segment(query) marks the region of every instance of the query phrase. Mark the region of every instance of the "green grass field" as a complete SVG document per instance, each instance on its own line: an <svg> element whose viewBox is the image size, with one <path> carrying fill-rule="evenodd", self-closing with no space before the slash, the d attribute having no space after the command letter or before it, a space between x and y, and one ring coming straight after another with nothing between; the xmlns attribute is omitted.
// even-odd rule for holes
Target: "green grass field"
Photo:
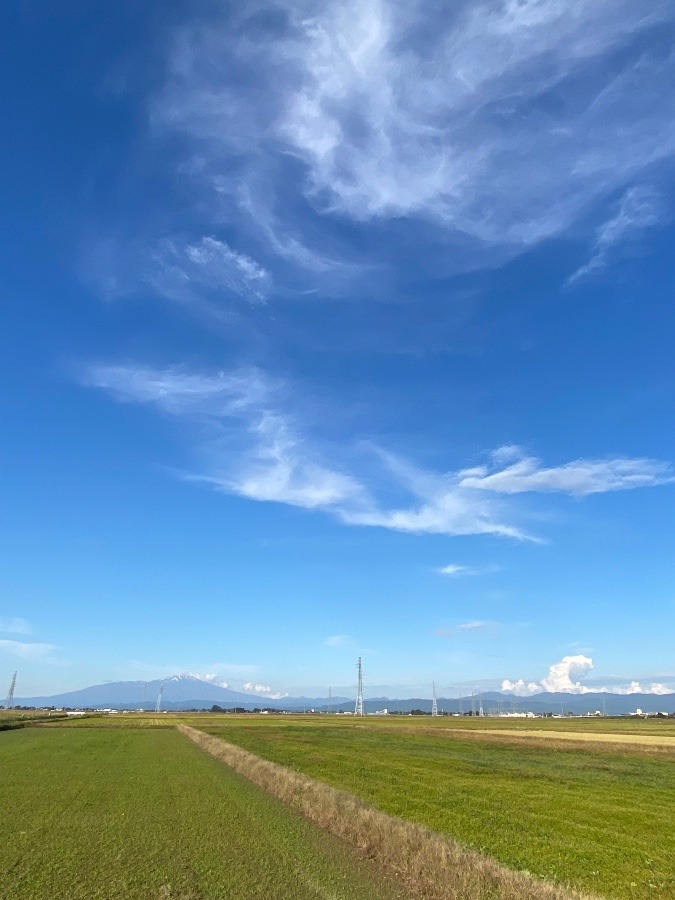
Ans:
<svg viewBox="0 0 675 900"><path fill-rule="evenodd" d="M0 733L0 897L80 900L132 900L218 900L232 898L384 898L398 897L398 892L372 863L358 860L350 851L190 743L176 731L162 728L71 728L67 722L63 727L28 728Z"/></svg>
<svg viewBox="0 0 675 900"><path fill-rule="evenodd" d="M508 866L617 900L675 897L675 758L672 753L652 754L638 748L613 746L606 751L594 745L545 748L536 736L532 745L480 739L480 723L470 726L476 733L462 734L452 720L439 720L438 732L428 728L430 719L396 722L371 719L358 721L251 719L241 718L193 724L255 753L353 793L383 811L433 828L495 857ZM672 729L672 722L632 722L637 738L653 735L655 726ZM588 726L602 733L602 724L595 721ZM481 727L491 728L496 720L486 720Z"/></svg>

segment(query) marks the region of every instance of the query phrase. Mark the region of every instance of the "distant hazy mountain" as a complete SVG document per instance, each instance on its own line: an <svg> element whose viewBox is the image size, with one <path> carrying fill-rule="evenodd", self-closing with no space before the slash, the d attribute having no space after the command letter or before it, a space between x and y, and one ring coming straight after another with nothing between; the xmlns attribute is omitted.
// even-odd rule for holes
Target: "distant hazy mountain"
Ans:
<svg viewBox="0 0 675 900"><path fill-rule="evenodd" d="M161 703L163 710L209 709L216 704L224 709L236 707L247 709L262 708L316 711L353 712L355 699L342 697L325 698L285 697L277 700L261 695L234 691L189 675L176 675L163 680L110 682L56 695L15 699L16 706L47 706L76 708L155 709L160 687L164 686ZM485 714L504 712L523 712L583 715L598 712L613 715L627 714L634 711L675 713L675 695L590 693L582 694L556 693L540 693L526 698L507 693L485 692L474 697L437 699L439 712L456 713L479 712L481 705ZM381 697L365 699L364 706L366 712L382 711L407 713L416 710L431 712L430 698L396 699Z"/></svg>
<svg viewBox="0 0 675 900"><path fill-rule="evenodd" d="M481 707L486 715L499 713L522 712L581 715L598 712L610 715L625 715L639 708L644 712L675 713L675 694L660 695L646 694L621 695L606 693L571 694L567 693L540 693L526 698L500 692L485 692L474 697L452 698L437 698L438 710L449 714L479 712ZM382 697L364 700L364 710L370 713L381 711L408 713L414 710L420 710L427 713L431 712L431 698L418 698L399 700ZM353 711L354 704L353 700L335 707L342 712Z"/></svg>
<svg viewBox="0 0 675 900"><path fill-rule="evenodd" d="M161 704L162 709L209 709L216 704L224 708L241 707L247 709L267 707L272 708L318 708L327 704L327 698L286 698L274 700L262 695L235 691L189 675L176 675L163 680L109 682L61 694L14 699L16 706L48 706L78 708L145 709L154 709L159 695L160 688L163 684ZM333 702L337 704L347 701L345 697L336 697Z"/></svg>

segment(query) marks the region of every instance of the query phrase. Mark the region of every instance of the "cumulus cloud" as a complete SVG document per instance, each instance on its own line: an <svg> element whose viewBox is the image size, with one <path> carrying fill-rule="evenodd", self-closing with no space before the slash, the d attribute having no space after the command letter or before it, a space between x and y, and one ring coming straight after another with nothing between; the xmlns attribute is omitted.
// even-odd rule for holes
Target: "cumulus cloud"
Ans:
<svg viewBox="0 0 675 900"><path fill-rule="evenodd" d="M152 124L157 131L178 131L191 141L191 178L197 174L221 200L224 215L251 214L274 252L306 247L302 231L321 236L321 220L425 219L446 233L461 235L488 256L499 246L520 249L565 231L596 200L622 188L632 177L675 152L675 99L671 90L675 60L654 41L648 50L642 37L674 21L672 3L656 0L647 6L626 0L524 0L464 0L439 9L417 0L404 4L386 0L343 0L332 4L275 0L270 4L248 3L214 20L190 24L177 32L170 54L167 82L152 104ZM302 199L315 218L303 224L294 212ZM248 208L237 184L248 185ZM467 254L456 254L459 267ZM268 225L279 214L283 221Z"/></svg>
<svg viewBox="0 0 675 900"><path fill-rule="evenodd" d="M643 685L641 682L634 680L627 685L607 688L608 692L621 695L642 694L646 694L663 695L673 693L673 689L661 683L655 682Z"/></svg>
<svg viewBox="0 0 675 900"><path fill-rule="evenodd" d="M11 634L23 634L25 635L33 633L29 623L26 619L18 617L12 617L10 618L0 618L0 633Z"/></svg>
<svg viewBox="0 0 675 900"><path fill-rule="evenodd" d="M666 219L663 198L651 188L646 186L637 186L629 189L623 194L615 214L597 229L592 256L588 263L579 268L568 280L568 285L582 279L595 271L606 267L613 257L615 251L632 241L646 230L662 223Z"/></svg>
<svg viewBox="0 0 675 900"><path fill-rule="evenodd" d="M624 695L641 693L658 695L671 693L673 690L660 683L654 682L644 686L638 681L631 681L628 685L592 686L585 685L579 680L594 668L593 659L581 654L564 657L558 662L551 665L547 676L539 681L514 680L504 679L501 684L501 690L523 696L528 696L542 692L557 692L579 694L602 692Z"/></svg>
<svg viewBox="0 0 675 900"><path fill-rule="evenodd" d="M286 696L288 696L288 694L273 691L272 686L251 682L246 682L242 687L243 690L257 695L261 695L271 699L281 699Z"/></svg>
<svg viewBox="0 0 675 900"><path fill-rule="evenodd" d="M564 657L558 662L551 665L547 676L538 682L525 682L522 678L516 681L504 680L501 687L503 690L523 695L544 691L551 692L578 693L585 693L592 689L585 687L575 678L584 674L593 669L593 663L592 658L579 654Z"/></svg>
<svg viewBox="0 0 675 900"><path fill-rule="evenodd" d="M202 459L202 471L185 477L210 484L215 489L258 501L277 502L312 510L326 510L348 525L380 527L403 532L457 535L488 534L522 540L539 540L517 524L518 510L506 497L523 493L559 492L581 496L600 492L660 485L674 480L668 464L648 459L580 460L554 467L544 467L539 460L513 447L496 449L490 465L441 473L428 472L375 446L364 450L382 464L377 477L365 477L352 469L358 464L356 447L345 453L344 447L323 443L305 431L282 406L289 396L286 388L255 367L211 374L190 372L184 368L157 369L130 365L92 365L84 375L85 384L107 390L120 401L148 403L181 421ZM393 507L380 498L393 488L408 495L408 504ZM455 569L444 574L461 574Z"/></svg>

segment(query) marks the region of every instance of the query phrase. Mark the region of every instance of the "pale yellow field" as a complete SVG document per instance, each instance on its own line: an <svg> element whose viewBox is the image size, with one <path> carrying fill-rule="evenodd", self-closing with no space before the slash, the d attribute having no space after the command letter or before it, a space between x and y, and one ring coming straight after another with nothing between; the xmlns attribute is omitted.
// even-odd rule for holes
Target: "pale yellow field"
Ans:
<svg viewBox="0 0 675 900"><path fill-rule="evenodd" d="M485 728L478 731L464 731L463 734L480 735L492 735L503 737L544 740L618 744L646 747L654 747L675 748L675 735L654 735L620 734L601 732L546 731L531 729L493 729ZM453 733L459 733L462 729L456 729Z"/></svg>

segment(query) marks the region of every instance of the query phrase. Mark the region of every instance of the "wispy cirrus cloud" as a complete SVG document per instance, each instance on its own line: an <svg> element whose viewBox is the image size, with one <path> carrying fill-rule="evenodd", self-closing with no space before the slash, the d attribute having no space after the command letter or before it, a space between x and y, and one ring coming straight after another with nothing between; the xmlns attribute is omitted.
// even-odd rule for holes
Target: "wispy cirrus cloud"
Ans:
<svg viewBox="0 0 675 900"><path fill-rule="evenodd" d="M454 255L456 268L494 257L498 247L512 253L564 232L590 205L627 185L645 169L675 154L675 99L671 90L675 61L665 49L665 33L675 18L668 0L638 6L628 0L569 0L486 0L476 3L464 0L430 15L429 4L346 0L332 4L278 0L269 4L249 3L179 28L170 49L167 81L151 103L154 133L178 132L188 140L189 176L211 192L215 218L255 230L269 252L308 270L349 257L353 245L334 252L332 223L424 219L442 233L462 239L464 252Z"/></svg>
<svg viewBox="0 0 675 900"><path fill-rule="evenodd" d="M663 198L651 188L646 186L636 186L627 190L620 199L616 213L597 229L593 250L593 255L589 261L574 272L568 280L568 285L580 280L599 270L604 269L618 251L637 238L642 236L645 231L663 223L667 217Z"/></svg>
<svg viewBox="0 0 675 900"><path fill-rule="evenodd" d="M343 634L338 634L336 635L332 635L326 638L323 642L324 646L335 647L353 646L354 641L349 635Z"/></svg>
<svg viewBox="0 0 675 900"><path fill-rule="evenodd" d="M29 622L26 619L18 617L11 617L7 618L0 618L0 633L10 633L27 635L32 633L32 629Z"/></svg>
<svg viewBox="0 0 675 900"><path fill-rule="evenodd" d="M5 639L0 639L0 652L4 652L12 656L29 661L40 661L47 662L52 661L53 652L57 649L56 645L47 643L31 642L23 642L15 640Z"/></svg>
<svg viewBox="0 0 675 900"><path fill-rule="evenodd" d="M85 372L84 383L107 391L119 400L150 404L180 421L201 460L201 470L184 477L209 484L218 490L258 501L277 502L312 510L325 510L347 525L379 527L405 532L455 535L486 534L523 540L540 540L516 523L523 515L509 495L559 492L577 496L670 483L674 476L669 464L649 459L580 460L550 468L513 445L495 450L489 465L441 473L430 472L374 446L360 450L382 463L376 476L361 471L357 450L325 441L305 432L294 416L282 410L287 390L259 369L251 368L211 374L190 372L184 368L161 369L128 365L93 365ZM408 495L408 505L390 506L384 498L391 487Z"/></svg>
<svg viewBox="0 0 675 900"><path fill-rule="evenodd" d="M559 492L578 496L668 483L673 481L673 472L669 464L647 459L637 459L577 460L554 467L544 467L538 458L526 455L519 447L509 449L517 458L507 466L500 465L504 456L498 449L493 456L493 465L476 467L460 471L457 476L460 486L478 491L488 491L500 494L516 494L530 492Z"/></svg>
<svg viewBox="0 0 675 900"><path fill-rule="evenodd" d="M175 234L154 239L101 239L90 248L84 274L108 301L149 293L163 300L176 303L194 312L205 313L221 318L229 318L252 307L265 304L273 288L273 276L262 264L243 251L234 249L228 242L211 234L192 236L185 234Z"/></svg>
<svg viewBox="0 0 675 900"><path fill-rule="evenodd" d="M457 564L449 564L435 570L440 574L451 577L462 576L475 575L479 574L479 570L473 567Z"/></svg>
<svg viewBox="0 0 675 900"><path fill-rule="evenodd" d="M434 635L441 637L451 637L463 634L467 634L493 631L498 628L499 623L491 620L472 620L453 626L440 628L435 630Z"/></svg>
<svg viewBox="0 0 675 900"><path fill-rule="evenodd" d="M147 264L143 279L162 295L181 300L189 299L196 294L206 293L214 300L226 301L234 296L255 304L264 302L271 287L272 279L270 273L250 256L234 250L224 241L211 236L205 236L193 242L178 238L164 239L153 249L146 253Z"/></svg>

